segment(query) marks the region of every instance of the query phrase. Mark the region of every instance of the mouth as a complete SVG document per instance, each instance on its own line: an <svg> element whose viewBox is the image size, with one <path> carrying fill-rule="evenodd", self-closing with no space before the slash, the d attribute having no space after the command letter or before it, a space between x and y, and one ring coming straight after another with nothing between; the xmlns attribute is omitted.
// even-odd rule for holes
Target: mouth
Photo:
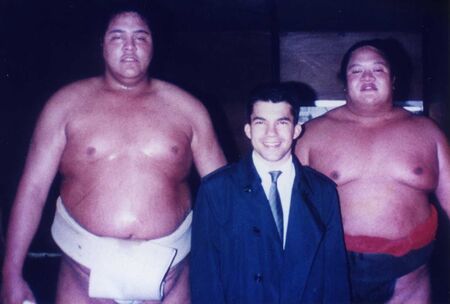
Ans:
<svg viewBox="0 0 450 304"><path fill-rule="evenodd" d="M281 143L279 142L263 142L263 145L268 148L275 148L279 147Z"/></svg>
<svg viewBox="0 0 450 304"><path fill-rule="evenodd" d="M121 60L119 61L127 63L130 62L138 62L138 59L134 56L128 55L124 55L126 56L122 56Z"/></svg>
<svg viewBox="0 0 450 304"><path fill-rule="evenodd" d="M363 92L366 91L377 91L377 87L373 84L369 83L371 84L366 84L362 85L360 90Z"/></svg>

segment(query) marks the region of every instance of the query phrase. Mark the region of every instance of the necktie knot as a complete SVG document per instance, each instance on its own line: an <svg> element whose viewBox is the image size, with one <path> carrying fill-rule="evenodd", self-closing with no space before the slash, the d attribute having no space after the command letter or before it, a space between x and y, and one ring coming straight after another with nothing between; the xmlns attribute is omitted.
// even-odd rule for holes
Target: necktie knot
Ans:
<svg viewBox="0 0 450 304"><path fill-rule="evenodd" d="M281 175L282 171L270 171L269 173L271 177L272 183L276 183L279 176Z"/></svg>

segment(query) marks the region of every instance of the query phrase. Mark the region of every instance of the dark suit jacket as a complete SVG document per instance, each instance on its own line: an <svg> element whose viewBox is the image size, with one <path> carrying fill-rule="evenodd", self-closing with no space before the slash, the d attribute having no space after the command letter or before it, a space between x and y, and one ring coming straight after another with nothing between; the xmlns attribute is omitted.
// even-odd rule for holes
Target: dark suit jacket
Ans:
<svg viewBox="0 0 450 304"><path fill-rule="evenodd" d="M205 177L200 187L194 209L190 271L192 303L349 303L349 284L339 205L335 184L325 176L308 167L302 166L297 159L293 156L296 175L293 187L286 242L284 252L276 227L260 178L250 156L238 163L224 167Z"/></svg>

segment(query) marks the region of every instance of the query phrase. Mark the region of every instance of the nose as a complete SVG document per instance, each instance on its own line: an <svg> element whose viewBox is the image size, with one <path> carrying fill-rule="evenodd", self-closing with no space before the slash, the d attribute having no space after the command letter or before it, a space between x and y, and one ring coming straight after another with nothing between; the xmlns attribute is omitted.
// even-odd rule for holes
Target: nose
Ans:
<svg viewBox="0 0 450 304"><path fill-rule="evenodd" d="M277 135L277 133L276 124L268 124L266 131L266 135Z"/></svg>
<svg viewBox="0 0 450 304"><path fill-rule="evenodd" d="M366 80L373 80L374 78L372 71L368 70L364 70L362 76L363 79Z"/></svg>
<svg viewBox="0 0 450 304"><path fill-rule="evenodd" d="M126 38L123 47L126 50L134 50L136 47L134 40L131 38Z"/></svg>

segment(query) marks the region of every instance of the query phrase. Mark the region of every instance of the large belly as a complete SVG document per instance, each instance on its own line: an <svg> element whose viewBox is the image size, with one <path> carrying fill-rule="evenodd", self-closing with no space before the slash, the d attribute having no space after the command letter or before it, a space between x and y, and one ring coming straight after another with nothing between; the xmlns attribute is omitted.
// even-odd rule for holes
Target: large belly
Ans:
<svg viewBox="0 0 450 304"><path fill-rule="evenodd" d="M144 239L150 239L160 237L169 234L176 229L186 216L191 207L190 194L187 183L176 174L157 166L141 168L132 163L111 164L98 166L94 165L85 167L82 172L76 172L65 177L62 184L61 194L64 204L75 220L92 233L99 235L123 238Z"/></svg>
<svg viewBox="0 0 450 304"><path fill-rule="evenodd" d="M345 233L351 235L356 235L377 236L392 239L400 238L406 235L418 225L426 220L430 214L430 205L428 199L428 192L416 189L392 180L360 179L338 187L340 201L341 205L344 229Z"/></svg>

